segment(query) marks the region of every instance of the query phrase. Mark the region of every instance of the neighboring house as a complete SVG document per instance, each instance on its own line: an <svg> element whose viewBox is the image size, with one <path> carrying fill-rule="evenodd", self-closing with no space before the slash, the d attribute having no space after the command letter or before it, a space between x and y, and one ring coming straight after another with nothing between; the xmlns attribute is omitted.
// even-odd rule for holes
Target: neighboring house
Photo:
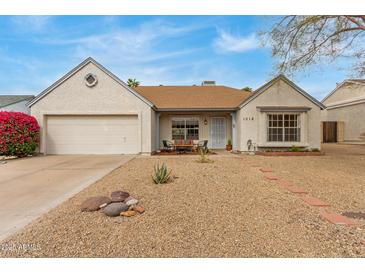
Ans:
<svg viewBox="0 0 365 274"><path fill-rule="evenodd" d="M365 141L365 79L348 79L337 85L338 86L321 101L326 107L326 109L322 111L323 131L323 142L348 142Z"/></svg>
<svg viewBox="0 0 365 274"><path fill-rule="evenodd" d="M30 108L26 105L36 96L30 95L0 95L0 111L4 111L23 112L27 114L31 113L30 112Z"/></svg>
<svg viewBox="0 0 365 274"><path fill-rule="evenodd" d="M224 149L229 138L233 141L233 150L246 151L249 139L259 149L272 147L281 148L294 146L320 149L320 112L324 106L281 74L253 93L223 86L216 86L214 82L206 82L201 86L141 86L134 89L129 87L115 75L91 58L88 58L40 94L30 102L31 112L37 119L41 127L41 152L51 154L121 154L144 153L149 154L161 148L163 139L207 140L210 148Z"/></svg>

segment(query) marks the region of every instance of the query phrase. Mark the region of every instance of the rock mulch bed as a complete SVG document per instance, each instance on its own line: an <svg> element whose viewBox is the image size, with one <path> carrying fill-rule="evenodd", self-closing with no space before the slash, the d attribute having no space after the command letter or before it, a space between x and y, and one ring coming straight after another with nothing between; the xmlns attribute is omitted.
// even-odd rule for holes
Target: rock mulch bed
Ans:
<svg viewBox="0 0 365 274"><path fill-rule="evenodd" d="M138 157L116 170L37 220L20 232L7 239L2 243L35 243L39 249L25 252L13 251L0 251L1 257L365 257L365 245L361 243L365 238L365 227L362 220L357 227L336 226L319 217L319 209L305 204L295 195L282 189L276 182L265 180L257 167L271 167L280 178L284 178L309 191L313 195L331 204L337 212L341 212L338 207L342 206L344 210L357 212L364 210L365 180L365 161L359 160L361 156L341 158L327 153L322 157L277 157L245 156L223 157L212 155L214 163L207 165L196 164L197 156L149 157ZM87 198L102 195L109 197L110 193L119 189L132 193L138 193L137 200L148 209L141 217L108 217L100 210L93 212L81 212L80 206ZM151 175L154 165L164 161L177 177L173 182L165 185L156 185L151 182Z"/></svg>
<svg viewBox="0 0 365 274"><path fill-rule="evenodd" d="M327 207L331 205L317 198L310 196L308 191L302 188L297 186L291 182L285 181L287 180L282 180L276 176L272 175L270 176L264 176L265 180L277 181L278 185L292 193L297 195L307 204L314 207L320 207L322 208ZM334 213L327 210L322 209L320 212L321 217L333 224L340 225L358 225L357 221L354 220L345 216ZM262 168L258 169L262 172L266 172L262 170L269 170L266 168ZM272 169L270 172L274 172ZM350 213L346 215L351 215Z"/></svg>
<svg viewBox="0 0 365 274"><path fill-rule="evenodd" d="M265 156L270 156L274 157L279 156L321 156L325 154L322 152L307 151L299 152L281 151L282 152L276 151L278 152L259 151L255 152L256 155Z"/></svg>

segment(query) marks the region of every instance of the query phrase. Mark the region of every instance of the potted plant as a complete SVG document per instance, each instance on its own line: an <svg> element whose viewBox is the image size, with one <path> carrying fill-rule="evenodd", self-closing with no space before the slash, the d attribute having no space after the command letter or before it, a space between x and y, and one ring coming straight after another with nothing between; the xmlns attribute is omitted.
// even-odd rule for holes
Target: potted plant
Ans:
<svg viewBox="0 0 365 274"><path fill-rule="evenodd" d="M227 141L226 150L228 151L232 151L232 144L231 139L228 139Z"/></svg>

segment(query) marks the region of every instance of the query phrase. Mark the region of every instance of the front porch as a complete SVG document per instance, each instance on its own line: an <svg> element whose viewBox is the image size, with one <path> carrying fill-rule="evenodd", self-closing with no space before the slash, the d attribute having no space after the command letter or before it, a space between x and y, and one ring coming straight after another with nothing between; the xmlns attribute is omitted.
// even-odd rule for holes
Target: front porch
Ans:
<svg viewBox="0 0 365 274"><path fill-rule="evenodd" d="M156 150L161 151L164 147L163 140L179 143L195 143L199 141L208 140L207 147L210 149L225 149L228 142L230 140L232 144L233 150L237 149L236 112L218 111L201 111L197 112L189 111L170 111L168 112L157 112L156 115L155 129L156 139Z"/></svg>

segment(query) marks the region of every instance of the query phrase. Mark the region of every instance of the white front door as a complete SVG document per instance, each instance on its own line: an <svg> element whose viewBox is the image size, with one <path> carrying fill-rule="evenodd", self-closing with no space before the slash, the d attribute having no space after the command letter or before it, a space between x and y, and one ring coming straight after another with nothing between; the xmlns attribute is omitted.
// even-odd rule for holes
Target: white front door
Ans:
<svg viewBox="0 0 365 274"><path fill-rule="evenodd" d="M226 144L226 118L222 117L212 117L211 120L211 147L217 149L225 148Z"/></svg>

